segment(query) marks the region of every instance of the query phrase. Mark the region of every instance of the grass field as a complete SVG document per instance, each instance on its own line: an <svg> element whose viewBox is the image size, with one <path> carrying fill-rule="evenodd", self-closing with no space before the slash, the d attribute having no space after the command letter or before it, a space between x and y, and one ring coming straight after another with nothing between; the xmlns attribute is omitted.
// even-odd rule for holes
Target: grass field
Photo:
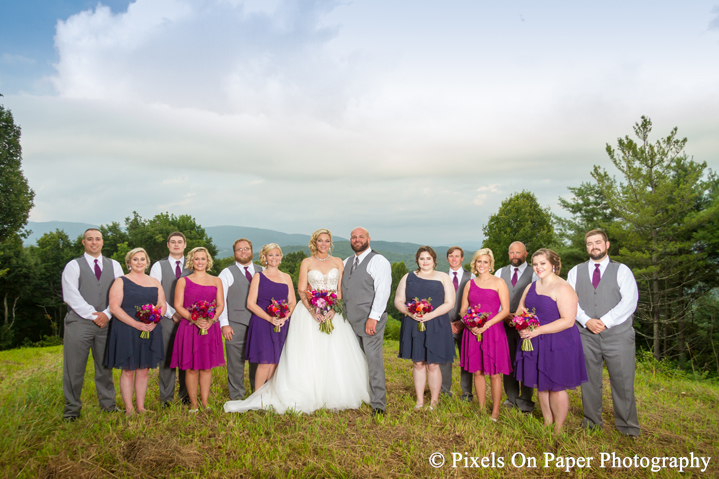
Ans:
<svg viewBox="0 0 719 479"><path fill-rule="evenodd" d="M396 341L385 341L388 400L388 414L384 419L372 420L369 407L337 413L322 411L312 415L267 413L223 414L221 405L228 399L225 368L213 371L212 410L192 415L179 403L168 409L159 409L156 370L151 375L147 404L152 412L127 418L121 413L110 414L99 411L92 378L92 364L88 365L83 396L82 419L72 423L62 421L62 347L25 349L0 352L0 477L92 478L97 477L403 477L565 477L569 478L638 477L719 477L719 387L714 383L690 380L658 367L654 362L639 363L636 384L642 435L637 441L621 436L614 428L608 380L605 375L604 430L590 434L579 428L582 416L579 390L570 392L571 408L564 435L555 435L543 427L539 408L531 416L503 409L498 424L490 421L487 413L479 411L477 403L468 404L455 399L444 399L436 411L415 411L410 362L397 359ZM663 457L691 458L691 454L711 459L707 467L687 468L681 473L668 459L656 473L640 463ZM602 453L632 462L631 466L612 467L611 459L601 467ZM447 461L437 469L430 465L430 456L438 451ZM593 457L590 467L567 467L581 457ZM514 467L511 457L519 452L528 459L524 467ZM556 459L545 466L545 453L564 458L561 463ZM455 394L457 398L459 373L455 362ZM122 406L116 372L117 402ZM536 468L527 466L536 457Z"/></svg>

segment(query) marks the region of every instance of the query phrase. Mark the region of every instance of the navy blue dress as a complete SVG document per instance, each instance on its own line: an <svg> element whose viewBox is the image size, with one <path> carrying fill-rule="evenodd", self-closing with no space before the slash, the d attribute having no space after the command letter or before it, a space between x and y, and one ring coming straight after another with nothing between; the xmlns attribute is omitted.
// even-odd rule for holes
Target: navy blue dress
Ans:
<svg viewBox="0 0 719 479"><path fill-rule="evenodd" d="M155 329L151 332L149 340L140 338L141 332L116 318L111 321L105 354L105 366L112 368L131 370L150 368L156 368L164 359L164 349L162 339L162 330L161 323L157 323ZM141 287L124 276L122 277L124 294L121 307L125 313L139 322L135 317L136 311L135 306L141 306L147 304L156 304L158 300L158 287Z"/></svg>
<svg viewBox="0 0 719 479"><path fill-rule="evenodd" d="M399 358L410 359L415 362L425 361L432 364L441 364L452 362L455 355L454 341L448 314L444 314L424 323L427 331L418 332L418 322L407 316L403 317L400 331ZM413 271L407 275L405 296L408 303L416 297L420 300L431 298L431 304L435 309L444 303L444 287L441 281L421 279Z"/></svg>

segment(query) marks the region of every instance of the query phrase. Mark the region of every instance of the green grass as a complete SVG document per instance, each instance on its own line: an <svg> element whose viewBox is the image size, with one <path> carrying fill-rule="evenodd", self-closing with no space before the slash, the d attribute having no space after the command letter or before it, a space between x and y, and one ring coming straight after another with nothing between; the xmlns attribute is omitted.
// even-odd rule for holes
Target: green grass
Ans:
<svg viewBox="0 0 719 479"><path fill-rule="evenodd" d="M479 411L477 403L467 404L455 399L443 400L436 411L415 411L410 362L397 359L397 341L385 342L388 401L388 415L382 420L372 420L367 404L360 409L335 413L323 410L311 415L259 412L224 414L221 406L228 398L224 367L213 370L212 410L190 415L180 403L164 410L159 409L156 370L151 373L147 404L152 412L128 418L99 411L94 387L92 363L88 365L83 393L82 419L72 423L62 422L62 347L24 349L0 352L0 477L279 477L444 477L449 476L602 478L607 477L719 477L719 386L713 383L685 379L643 363L638 366L636 384L642 438L631 441L614 430L609 384L605 375L604 431L588 433L579 428L582 415L580 391L570 391L571 407L565 433L557 436L543 426L538 408L531 416L503 409L498 424L490 421L486 412ZM687 457L691 454L713 457L703 474L699 469L650 471L644 468L599 468L601 452L630 457ZM593 457L592 468L543 468L544 453L573 458ZM537 468L513 467L510 457L518 452L537 460ZM429 456L436 451L442 453L448 462L438 469L430 467ZM490 465L493 453L496 466L501 456L505 467L481 468L481 457ZM464 455L477 458L478 468L464 467ZM452 452L462 455L457 468L452 468ZM455 366L455 398L458 394L459 371ZM116 371L117 402L121 403Z"/></svg>

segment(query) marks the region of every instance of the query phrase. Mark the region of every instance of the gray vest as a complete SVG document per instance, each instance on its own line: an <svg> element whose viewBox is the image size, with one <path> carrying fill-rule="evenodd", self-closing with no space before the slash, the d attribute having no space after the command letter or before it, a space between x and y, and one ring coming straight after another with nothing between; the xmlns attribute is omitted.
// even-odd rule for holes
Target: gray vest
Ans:
<svg viewBox="0 0 719 479"><path fill-rule="evenodd" d="M524 273L519 277L515 286L512 286L511 280L514 273L511 265L501 268L500 276L505 282L509 290L510 302L510 312L516 312L525 289L532 281L532 277L533 271L529 264L525 269Z"/></svg>
<svg viewBox="0 0 719 479"><path fill-rule="evenodd" d="M235 263L227 268L233 276L233 284L228 288L226 305L229 322L237 323L245 325L249 325L252 314L246 307L250 283L247 279L243 268L241 268ZM255 265L255 272L263 271L263 267Z"/></svg>
<svg viewBox="0 0 719 479"><path fill-rule="evenodd" d="M83 255L75 260L78 264L80 269L78 289L84 300L98 312L101 312L107 309L109 301L109 291L115 279L113 266L111 260L103 256L102 259L102 272L99 281L93 271L89 266ZM81 317L68 307L68 316L77 319Z"/></svg>
<svg viewBox="0 0 719 479"><path fill-rule="evenodd" d="M577 266L577 273L575 290L578 296L580 306L589 317L599 319L607 313L619 303L622 298L617 278L620 263L610 260L598 286L595 290L588 272L588 261ZM631 318L627 321L631 324Z"/></svg>
<svg viewBox="0 0 719 479"><path fill-rule="evenodd" d="M161 267L162 277L161 285L164 292L167 304L171 306L174 310L175 289L177 281L175 271L176 263L174 264L170 263L169 259L166 258L158 261ZM191 271L183 267L181 273L181 277L189 275Z"/></svg>
<svg viewBox="0 0 719 479"><path fill-rule="evenodd" d="M463 269L461 278L458 274L459 286L456 293L456 300L454 309L449 312L449 317L452 322L460 321L465 312L460 312L463 292L466 285L471 279L471 273ZM450 279L452 282L454 277L453 273L450 273Z"/></svg>
<svg viewBox="0 0 719 479"><path fill-rule="evenodd" d="M342 292L348 321L352 324L355 331L358 335L361 326L361 336L367 336L364 332L364 325L369 315L375 295L374 280L367 271L367 266L373 256L377 254L375 251L371 251L363 261L358 266L354 273L349 274L356 256L351 256L347 261L344 270L342 282ZM378 327L383 327L387 315L386 310L379 320Z"/></svg>

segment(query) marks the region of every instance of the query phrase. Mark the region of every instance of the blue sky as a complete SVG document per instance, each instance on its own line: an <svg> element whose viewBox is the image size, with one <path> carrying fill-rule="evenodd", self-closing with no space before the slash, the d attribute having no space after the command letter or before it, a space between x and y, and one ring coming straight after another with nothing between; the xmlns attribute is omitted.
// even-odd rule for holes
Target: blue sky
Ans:
<svg viewBox="0 0 719 479"><path fill-rule="evenodd" d="M355 224L365 224L376 239L433 243L480 240L482 225L510 193L527 189L558 214L557 198L587 179L593 165L610 166L603 147L628 133L643 114L653 119L655 138L666 135L675 125L689 139L687 153L717 170L719 159L719 1L677 1L593 2L384 1L340 2L325 0L138 0L134 2L42 1L4 2L0 9L0 93L23 130L24 170L37 195L32 221L60 220L99 223L121 220L135 210L148 217L162 211L193 214L203 225L234 224L306 233L325 226L345 236Z"/></svg>

